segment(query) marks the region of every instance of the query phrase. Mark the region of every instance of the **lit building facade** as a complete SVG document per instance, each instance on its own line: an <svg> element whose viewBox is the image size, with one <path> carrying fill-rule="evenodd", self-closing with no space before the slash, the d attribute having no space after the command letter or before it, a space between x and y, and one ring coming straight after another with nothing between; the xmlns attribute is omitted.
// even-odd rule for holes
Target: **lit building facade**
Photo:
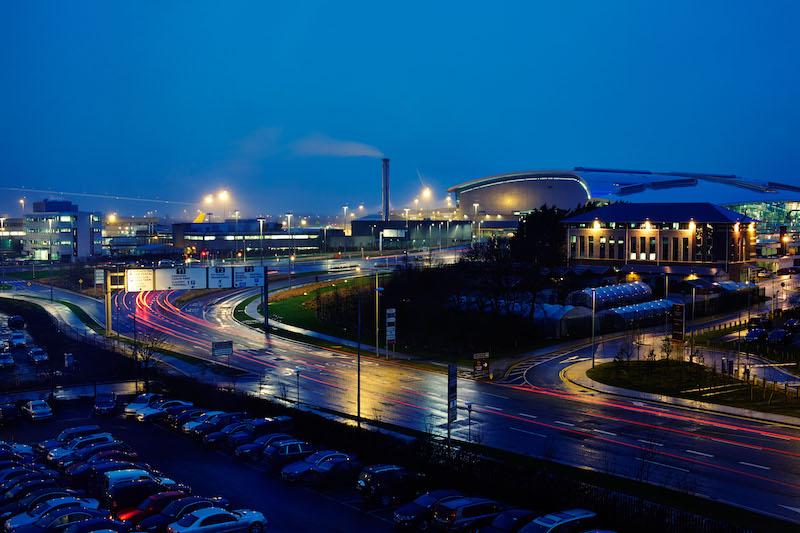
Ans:
<svg viewBox="0 0 800 533"><path fill-rule="evenodd" d="M116 214L109 214L105 220L102 234L103 238L103 247L106 253L114 256L127 255L141 255L149 252L157 253L172 245L172 229L170 224L162 218L154 217L121 216Z"/></svg>
<svg viewBox="0 0 800 533"><path fill-rule="evenodd" d="M23 223L25 235L22 239L23 255L35 260L66 262L83 261L102 255L102 217L99 212L81 212L77 205L68 201L46 200L33 203L33 213L25 214Z"/></svg>
<svg viewBox="0 0 800 533"><path fill-rule="evenodd" d="M689 274L701 276L718 276L724 272L734 279L743 279L755 259L756 231L756 220L742 214L708 203L645 203L639 204L615 203L565 219L568 262L573 265L610 267L639 272Z"/></svg>

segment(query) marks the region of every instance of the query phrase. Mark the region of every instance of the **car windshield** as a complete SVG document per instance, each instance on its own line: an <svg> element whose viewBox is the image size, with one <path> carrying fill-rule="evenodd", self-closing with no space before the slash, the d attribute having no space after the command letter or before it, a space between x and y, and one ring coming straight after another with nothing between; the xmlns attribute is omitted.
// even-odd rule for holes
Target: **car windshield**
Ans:
<svg viewBox="0 0 800 533"><path fill-rule="evenodd" d="M314 464L318 462L329 455L331 454L328 452L316 452L305 459L306 462Z"/></svg>
<svg viewBox="0 0 800 533"><path fill-rule="evenodd" d="M430 493L426 493L417 498L414 502L419 505L424 507L429 508L437 502L438 498Z"/></svg>

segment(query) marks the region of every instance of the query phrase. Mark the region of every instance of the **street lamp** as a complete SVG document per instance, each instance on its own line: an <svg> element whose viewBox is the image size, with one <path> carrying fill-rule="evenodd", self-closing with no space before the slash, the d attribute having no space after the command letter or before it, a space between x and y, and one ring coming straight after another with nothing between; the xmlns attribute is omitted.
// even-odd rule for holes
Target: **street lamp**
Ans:
<svg viewBox="0 0 800 533"><path fill-rule="evenodd" d="M468 442L471 442L471 416L473 404L472 402L465 402L468 413Z"/></svg>
<svg viewBox="0 0 800 533"><path fill-rule="evenodd" d="M21 210L24 216L25 206L25 199L24 197L20 199L19 198L19 203L21 206Z"/></svg>
<svg viewBox="0 0 800 533"><path fill-rule="evenodd" d="M591 292L592 296L592 304L591 327L591 348L592 368L596 367L595 366L595 324L596 302L596 289L592 288Z"/></svg>
<svg viewBox="0 0 800 533"><path fill-rule="evenodd" d="M476 202L477 203L473 203L474 213L475 217L477 217L478 213L478 209L480 204Z"/></svg>
<svg viewBox="0 0 800 533"><path fill-rule="evenodd" d="M262 290L261 293L261 308L264 319L264 327L265 335L269 335L268 314L268 269L264 268L263 230L263 227L266 220L264 217L258 217L259 229L260 266L264 277Z"/></svg>
<svg viewBox="0 0 800 533"><path fill-rule="evenodd" d="M52 226L53 219L48 217L49 236L48 234L48 261L50 270L50 274L52 277L52 231L53 233ZM50 283L50 301L53 302L53 282L51 278Z"/></svg>
<svg viewBox="0 0 800 533"><path fill-rule="evenodd" d="M291 218L292 220L293 213L289 212L290 213L286 213L287 223L287 230L289 235L290 241L290 252L292 255L294 251L293 244L293 239L291 231Z"/></svg>
<svg viewBox="0 0 800 533"><path fill-rule="evenodd" d="M406 223L406 228L408 228L408 218L410 209L408 208L404 208L403 210L405 215Z"/></svg>

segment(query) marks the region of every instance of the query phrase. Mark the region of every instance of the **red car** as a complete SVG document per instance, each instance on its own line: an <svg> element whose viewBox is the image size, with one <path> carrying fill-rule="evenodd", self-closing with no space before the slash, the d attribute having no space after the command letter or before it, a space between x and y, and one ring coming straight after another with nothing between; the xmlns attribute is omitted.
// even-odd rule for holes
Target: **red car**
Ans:
<svg viewBox="0 0 800 533"><path fill-rule="evenodd" d="M136 524L149 517L159 513L168 505L176 500L188 496L184 492L178 491L168 491L154 494L145 499L137 507L122 509L116 513L117 518L131 524Z"/></svg>

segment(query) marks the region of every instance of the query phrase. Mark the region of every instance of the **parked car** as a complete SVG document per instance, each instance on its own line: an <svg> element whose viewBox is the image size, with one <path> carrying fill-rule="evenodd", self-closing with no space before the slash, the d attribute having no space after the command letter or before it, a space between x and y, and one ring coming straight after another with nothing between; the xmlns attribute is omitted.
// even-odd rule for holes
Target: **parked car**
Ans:
<svg viewBox="0 0 800 533"><path fill-rule="evenodd" d="M190 402L179 400L166 400L161 402L157 402L149 406L138 410L136 414L136 419L141 422L148 421L154 421L163 417L166 416L166 409L174 407L190 407L194 404Z"/></svg>
<svg viewBox="0 0 800 533"><path fill-rule="evenodd" d="M33 400L25 403L21 409L22 413L27 416L30 420L35 421L46 420L52 418L53 412L48 403L44 400Z"/></svg>
<svg viewBox="0 0 800 533"><path fill-rule="evenodd" d="M107 512L83 508L65 508L49 514L33 523L16 529L14 533L50 533L63 531L72 524L94 518L98 518L106 516Z"/></svg>
<svg viewBox="0 0 800 533"><path fill-rule="evenodd" d="M395 501L403 500L414 497L417 493L421 482L421 476L411 472L401 466L388 464L380 464L366 467L360 473L355 487L360 493L365 502L372 504L388 505Z"/></svg>
<svg viewBox="0 0 800 533"><path fill-rule="evenodd" d="M93 518L77 522L72 524L64 530L64 533L127 533L132 528L123 522L107 518L100 518Z"/></svg>
<svg viewBox="0 0 800 533"><path fill-rule="evenodd" d="M792 334L800 332L800 320L796 319L789 319L784 323L783 328Z"/></svg>
<svg viewBox="0 0 800 533"><path fill-rule="evenodd" d="M126 405L124 411L124 417L135 417L139 409L151 406L163 398L162 394L152 393L139 394L132 402L131 402Z"/></svg>
<svg viewBox="0 0 800 533"><path fill-rule="evenodd" d="M32 492L17 501L0 508L0 522L20 512L25 512L29 511L39 504L48 500L60 497L77 496L81 496L78 492L71 489L67 489L62 487L45 487L31 491Z"/></svg>
<svg viewBox="0 0 800 533"><path fill-rule="evenodd" d="M181 427L182 432L188 434L192 433L194 429L209 420L218 415L224 414L224 411L207 411L202 414L194 419L188 421L184 423Z"/></svg>
<svg viewBox="0 0 800 533"><path fill-rule="evenodd" d="M393 520L396 527L403 528L411 528L419 530L427 529L433 517L433 509L436 504L462 496L458 491L445 489L443 490L436 490L425 493L408 503L397 508L393 514Z"/></svg>
<svg viewBox="0 0 800 533"><path fill-rule="evenodd" d="M8 344L10 348L14 348L25 347L27 343L26 337L24 333L20 331L13 331L9 337Z"/></svg>
<svg viewBox="0 0 800 533"><path fill-rule="evenodd" d="M195 407L186 409L174 414L168 414L165 421L167 425L173 429L180 430L185 423L195 420L203 416L206 411L205 409Z"/></svg>
<svg viewBox="0 0 800 533"><path fill-rule="evenodd" d="M7 322L7 326L11 329L23 329L25 326L25 321L23 317L18 315L8 316Z"/></svg>
<svg viewBox="0 0 800 533"><path fill-rule="evenodd" d="M213 431L204 435L202 441L204 445L215 448L226 445L228 437L235 432L246 430L249 425L249 421L238 421L226 425L218 431Z"/></svg>
<svg viewBox="0 0 800 533"><path fill-rule="evenodd" d="M46 487L54 487L58 486L55 479L48 477L33 477L20 481L7 490L0 497L0 505L4 505L12 502L16 502L24 498L34 491Z"/></svg>
<svg viewBox="0 0 800 533"><path fill-rule="evenodd" d="M788 344L791 340L792 335L788 331L784 329L775 329L770 331L767 338L768 343L772 345L781 345Z"/></svg>
<svg viewBox="0 0 800 533"><path fill-rule="evenodd" d="M524 526L537 517L540 513L526 509L519 509L515 508L506 510L497 515L488 526L479 528L480 533L513 533L517 532Z"/></svg>
<svg viewBox="0 0 800 533"><path fill-rule="evenodd" d="M220 430L224 427L232 423L242 421L247 419L247 414L242 412L235 412L233 413L222 413L210 418L201 424L198 425L193 428L190 434L197 438L201 439L206 435Z"/></svg>
<svg viewBox="0 0 800 533"><path fill-rule="evenodd" d="M94 414L99 415L107 415L115 413L117 409L117 395L113 392L101 392L96 395L95 398L93 409Z"/></svg>
<svg viewBox="0 0 800 533"><path fill-rule="evenodd" d="M284 466L290 463L297 461L306 457L314 452L314 447L309 443L301 440L293 439L275 441L267 446L262 453L262 462L269 470L279 470Z"/></svg>
<svg viewBox="0 0 800 533"><path fill-rule="evenodd" d="M264 435L255 439L253 442L239 446L234 450L234 454L237 458L254 460L259 458L262 456L263 450L273 442L280 440L292 439L293 437L285 433L271 433L273 434Z"/></svg>
<svg viewBox="0 0 800 533"><path fill-rule="evenodd" d="M66 469L65 476L71 486L78 487L84 489L88 488L90 484L90 480L97 478L99 474L109 471L113 466L126 467L128 468L141 467L140 463L134 463L132 459L122 456L113 455L109 457L104 456L96 460L86 461L73 465Z"/></svg>
<svg viewBox="0 0 800 533"><path fill-rule="evenodd" d="M74 487L85 489L91 494L97 494L104 488L103 484L104 476L107 472L111 472L123 470L150 470L148 465L128 461L112 460L94 463L84 472L82 476L71 476L70 481Z"/></svg>
<svg viewBox="0 0 800 533"><path fill-rule="evenodd" d="M4 350L5 351L0 351L0 369L7 369L12 368L16 365L12 354L8 351Z"/></svg>
<svg viewBox="0 0 800 533"><path fill-rule="evenodd" d="M354 480L360 468L360 466L353 456L337 451L328 450L313 453L302 460L286 465L281 471L282 480L294 482L305 482L311 484L319 484L325 481L332 483L338 480L347 479Z"/></svg>
<svg viewBox="0 0 800 533"><path fill-rule="evenodd" d="M106 492L118 484L137 481L153 481L168 490L167 488L174 488L177 484L171 479L160 475L159 473L141 468L124 469L108 471L99 476L98 485L101 490Z"/></svg>
<svg viewBox="0 0 800 533"><path fill-rule="evenodd" d="M772 327L772 323L768 317L762 316L752 316L748 321L747 330L756 329L769 329Z"/></svg>
<svg viewBox="0 0 800 533"><path fill-rule="evenodd" d="M521 533L534 533L583 531L590 528L595 524L597 513L583 509L572 509L564 511L553 513L538 517L524 526L518 531Z"/></svg>
<svg viewBox="0 0 800 533"><path fill-rule="evenodd" d="M109 433L98 433L76 438L65 445L61 447L50 450L47 455L47 460L52 463L56 463L59 459L70 455L80 450L85 449L97 444L113 442L116 439Z"/></svg>
<svg viewBox="0 0 800 533"><path fill-rule="evenodd" d="M103 442L95 444L83 449L78 450L56 461L56 466L61 469L65 470L74 464L85 461L101 453L111 451L131 451L130 447L122 441L116 440L109 442Z"/></svg>
<svg viewBox="0 0 800 533"><path fill-rule="evenodd" d="M89 498L79 498L68 496L66 497L57 497L40 503L32 509L9 518L5 523L5 531L10 532L16 531L18 528L32 524L43 518L62 509L73 508L98 509L99 501Z"/></svg>
<svg viewBox="0 0 800 533"><path fill-rule="evenodd" d="M767 330L762 328L755 328L748 330L744 339L746 343L757 343L762 342L766 340L768 336Z"/></svg>
<svg viewBox="0 0 800 533"><path fill-rule="evenodd" d="M499 503L485 498L465 497L459 497L441 502L436 505L433 512L433 522L436 528L448 531L473 531L490 523L503 509Z"/></svg>
<svg viewBox="0 0 800 533"><path fill-rule="evenodd" d="M165 531L168 525L178 521L184 516L200 509L212 507L221 508L227 508L228 504L227 500L220 498L208 498L197 496L189 496L172 502L168 505L159 513L144 519L137 526L138 531L146 531L152 533L161 533Z"/></svg>
<svg viewBox="0 0 800 533"><path fill-rule="evenodd" d="M262 533L267 523L267 519L263 514L257 511L243 509L231 511L215 507L211 507L197 510L184 516L179 520L168 527L168 533L183 533L213 531L246 530L250 533Z"/></svg>
<svg viewBox="0 0 800 533"><path fill-rule="evenodd" d="M186 493L179 491L167 491L154 494L148 497L135 507L127 508L118 510L116 514L117 518L131 524L137 524L146 518L159 513L167 506L174 501L186 497Z"/></svg>
<svg viewBox="0 0 800 533"><path fill-rule="evenodd" d="M40 365L45 363L49 361L49 356L46 351L39 347L32 347L28 352L28 357L31 364L36 365Z"/></svg>
<svg viewBox="0 0 800 533"><path fill-rule="evenodd" d="M132 507L137 505L150 496L157 493L170 489L157 481L152 479L141 479L120 482L111 487L104 492L101 498L101 503L107 508L114 512L118 510Z"/></svg>
<svg viewBox="0 0 800 533"><path fill-rule="evenodd" d="M65 446L75 439L92 435L102 433L101 428L97 425L85 425L67 428L61 431L55 438L46 440L38 443L34 445L34 452L43 457L50 451L57 448Z"/></svg>
<svg viewBox="0 0 800 533"><path fill-rule="evenodd" d="M270 418L259 418L250 421L246 427L230 434L226 440L226 447L232 451L244 444L249 443L261 436L280 431L285 431L291 424L292 419L288 416L279 416Z"/></svg>

